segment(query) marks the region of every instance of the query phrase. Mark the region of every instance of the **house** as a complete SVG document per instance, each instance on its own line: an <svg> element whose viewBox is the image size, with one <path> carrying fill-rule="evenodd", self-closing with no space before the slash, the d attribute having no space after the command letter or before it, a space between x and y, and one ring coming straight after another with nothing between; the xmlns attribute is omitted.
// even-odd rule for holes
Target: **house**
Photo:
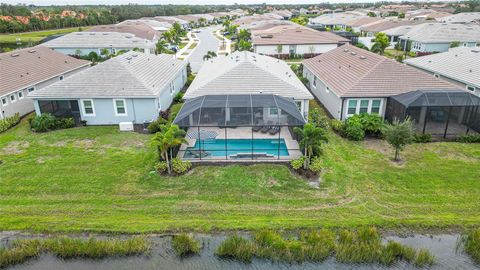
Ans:
<svg viewBox="0 0 480 270"><path fill-rule="evenodd" d="M364 26L383 20L382 18L376 17L363 16L346 22L345 23L346 28L351 28L353 32L357 32L357 33L361 32L361 27Z"/></svg>
<svg viewBox="0 0 480 270"><path fill-rule="evenodd" d="M147 39L141 38L129 33L107 32L73 32L46 42L42 44L44 46L59 52L70 55L87 55L92 52L94 52L100 55L103 49L108 49L111 55L123 50L127 51L129 50L138 49L148 54L150 53L154 53L155 49L155 43Z"/></svg>
<svg viewBox="0 0 480 270"><path fill-rule="evenodd" d="M172 28L172 24L165 22L160 22L155 20L149 19L138 19L136 20L126 20L117 24L119 26L136 26L140 25L140 27L146 27L150 28L146 31L156 31L156 34L160 37L163 32L167 31Z"/></svg>
<svg viewBox="0 0 480 270"><path fill-rule="evenodd" d="M109 32L128 33L133 35L136 37L148 40L154 42L158 41L160 34L156 31L147 25L142 23L132 23L130 24L106 25L94 26L85 31L88 32Z"/></svg>
<svg viewBox="0 0 480 270"><path fill-rule="evenodd" d="M301 55L304 57L311 57L328 51L349 42L349 39L340 36L329 32L321 32L310 28L297 25L277 25L267 28L263 27L259 30L251 29L253 49L255 53L279 57L283 58L293 54L294 55Z"/></svg>
<svg viewBox="0 0 480 270"><path fill-rule="evenodd" d="M186 62L174 59L169 55L154 55L131 51L100 63L67 79L44 88L31 94L37 114L46 113L51 113L57 116L69 116L74 118L76 122L85 121L90 125L110 125L122 122L145 123L157 118L160 111L168 109L174 97L184 87L187 77Z"/></svg>
<svg viewBox="0 0 480 270"><path fill-rule="evenodd" d="M308 79L311 92L325 107L334 118L342 120L359 113L376 113L385 117L385 110L389 97L422 89L441 89L445 90L459 88L454 85L432 76L427 73L412 67L404 65L394 60L367 51L351 45L345 45L329 52L302 62L304 67L304 77Z"/></svg>
<svg viewBox="0 0 480 270"><path fill-rule="evenodd" d="M285 62L271 57L245 51L238 51L226 57L218 57L204 63L197 75L195 79L185 93L184 98L189 99L207 95L247 94L271 94L293 99L296 103L303 116L307 119L309 102L313 97L310 93Z"/></svg>
<svg viewBox="0 0 480 270"><path fill-rule="evenodd" d="M173 25L176 23L178 23L184 29L188 29L190 22L176 17L170 16L157 16L152 18L146 17L141 19L152 19L161 22L165 22L170 24Z"/></svg>
<svg viewBox="0 0 480 270"><path fill-rule="evenodd" d="M313 18L309 19L309 23L308 26L312 28L318 29L322 29L329 28L333 30L339 30L341 29L346 30L347 26L347 23L356 19L367 17L362 15L347 13L333 13L331 14L324 14L320 16Z"/></svg>
<svg viewBox="0 0 480 270"><path fill-rule="evenodd" d="M425 23L422 21L405 20L391 19L383 19L360 27L362 34L368 37L374 37L376 33L381 32L383 32L390 29L395 28L400 26L415 25Z"/></svg>
<svg viewBox="0 0 480 270"><path fill-rule="evenodd" d="M465 13L460 13L449 16L443 17L440 21L445 23L464 24L471 24L473 23L480 24L480 12L463 12Z"/></svg>
<svg viewBox="0 0 480 270"><path fill-rule="evenodd" d="M273 160L288 161L301 156L300 148L293 131L294 127L300 127L305 124L308 113L308 103L313 97L285 62L269 57L245 51L238 51L228 56L221 56L205 62L184 96L186 100L173 122L187 131L187 144L182 144L177 157L194 161L200 160L209 161L217 160L228 161L254 161Z"/></svg>
<svg viewBox="0 0 480 270"><path fill-rule="evenodd" d="M466 47L473 47L480 43L480 25L449 24L443 23L428 23L414 26L409 32L404 35L399 37L400 42L403 44L411 43L410 51L415 52L426 53L439 52L445 52L451 47L452 43L458 43L459 46Z"/></svg>
<svg viewBox="0 0 480 270"><path fill-rule="evenodd" d="M460 47L456 48L453 48L446 52L408 59L403 62L409 65L427 72L434 76L448 81L479 96L480 96L480 48L471 48Z"/></svg>
<svg viewBox="0 0 480 270"><path fill-rule="evenodd" d="M51 50L42 46L34 47L0 54L0 119L12 116L17 112L22 116L33 111L34 107L32 100L27 98L33 93L55 82L63 80L80 71L86 69L90 66L90 62L74 58Z"/></svg>

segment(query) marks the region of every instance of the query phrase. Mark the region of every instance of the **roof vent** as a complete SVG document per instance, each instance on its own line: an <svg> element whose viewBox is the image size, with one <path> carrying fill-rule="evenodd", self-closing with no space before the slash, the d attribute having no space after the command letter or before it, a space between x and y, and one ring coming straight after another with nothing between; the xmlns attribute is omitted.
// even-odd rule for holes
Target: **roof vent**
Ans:
<svg viewBox="0 0 480 270"><path fill-rule="evenodd" d="M346 48L345 50L344 48L344 52L348 52L350 50Z"/></svg>
<svg viewBox="0 0 480 270"><path fill-rule="evenodd" d="M351 52L351 55L356 55L358 53L354 52Z"/></svg>
<svg viewBox="0 0 480 270"><path fill-rule="evenodd" d="M128 57L125 59L130 60L132 59L132 57Z"/></svg>
<svg viewBox="0 0 480 270"><path fill-rule="evenodd" d="M34 49L27 51L30 53L35 53L37 51Z"/></svg>
<svg viewBox="0 0 480 270"><path fill-rule="evenodd" d="M365 58L366 60L366 57L362 55L361 57L360 55L360 59L364 60Z"/></svg>
<svg viewBox="0 0 480 270"><path fill-rule="evenodd" d="M132 57L137 57L139 55L135 54L132 54Z"/></svg>
<svg viewBox="0 0 480 270"><path fill-rule="evenodd" d="M19 55L19 53L15 53L11 54L11 57L18 57Z"/></svg>

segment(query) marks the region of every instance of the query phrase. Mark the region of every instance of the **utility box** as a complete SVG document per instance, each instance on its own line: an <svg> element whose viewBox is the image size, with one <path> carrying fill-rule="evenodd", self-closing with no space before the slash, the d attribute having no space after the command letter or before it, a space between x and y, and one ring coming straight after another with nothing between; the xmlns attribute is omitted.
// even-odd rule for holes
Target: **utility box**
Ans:
<svg viewBox="0 0 480 270"><path fill-rule="evenodd" d="M134 129L133 122L121 122L120 121L119 126L120 131L134 131Z"/></svg>

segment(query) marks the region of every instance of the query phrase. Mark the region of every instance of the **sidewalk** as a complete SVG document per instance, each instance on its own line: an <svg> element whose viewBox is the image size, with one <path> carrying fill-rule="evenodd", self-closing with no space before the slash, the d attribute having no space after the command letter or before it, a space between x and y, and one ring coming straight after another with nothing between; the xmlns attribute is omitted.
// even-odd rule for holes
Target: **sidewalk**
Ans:
<svg viewBox="0 0 480 270"><path fill-rule="evenodd" d="M193 52L200 42L198 39L194 39L192 36L192 32L190 30L187 34L188 42L186 45L175 54L175 58L180 58L187 59L190 55ZM195 43L197 43L195 47L192 49L189 48ZM187 53L189 54L184 54Z"/></svg>
<svg viewBox="0 0 480 270"><path fill-rule="evenodd" d="M231 54L231 40L226 38L220 33L221 29L218 29L214 34L215 36L221 40L217 51L217 55L220 55ZM225 43L225 48L222 49L222 48Z"/></svg>

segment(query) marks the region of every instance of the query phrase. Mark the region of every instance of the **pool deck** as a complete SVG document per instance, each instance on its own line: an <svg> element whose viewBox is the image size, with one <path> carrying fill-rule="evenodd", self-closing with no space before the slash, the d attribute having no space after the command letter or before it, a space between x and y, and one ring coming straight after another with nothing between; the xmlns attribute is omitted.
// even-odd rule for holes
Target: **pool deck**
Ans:
<svg viewBox="0 0 480 270"><path fill-rule="evenodd" d="M187 147L192 147L196 144L196 139L186 138L188 143L181 146L179 151L177 157L194 162L206 162L210 161L215 162L215 161L230 162L270 162L287 161L299 158L302 154L299 149L300 149L298 142L292 138L291 134L287 127L282 127L280 133L280 139L284 139L289 155L287 156L274 157L244 158L234 158L222 156L210 156L199 158L183 158ZM226 137L229 139L252 139L252 127L223 128L215 127L203 127L199 130L206 131L215 131L218 135L215 139L225 139ZM279 139L279 134L272 135L268 133L257 132L253 132L253 139ZM197 128L190 128L193 130L197 131ZM187 133L191 130L189 129Z"/></svg>

